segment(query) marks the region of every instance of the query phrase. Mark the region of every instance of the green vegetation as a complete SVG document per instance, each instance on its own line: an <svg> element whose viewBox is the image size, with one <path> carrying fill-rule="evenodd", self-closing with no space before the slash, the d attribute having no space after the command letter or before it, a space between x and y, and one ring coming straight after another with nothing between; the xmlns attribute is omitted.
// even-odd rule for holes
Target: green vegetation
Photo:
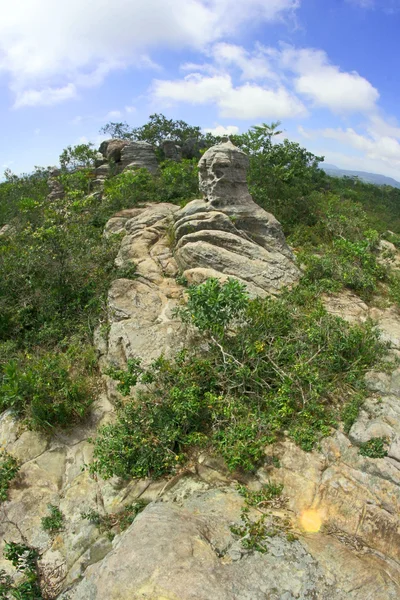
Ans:
<svg viewBox="0 0 400 600"><path fill-rule="evenodd" d="M0 503L7 500L8 494L8 490L11 483L14 479L18 473L19 469L18 461L12 456L6 452L0 452Z"/></svg>
<svg viewBox="0 0 400 600"><path fill-rule="evenodd" d="M39 557L38 551L34 548L22 543L6 542L4 550L4 557L11 562L16 569L18 576L15 581L2 570L0 570L0 599L14 598L18 600L43 600L39 582L39 571L37 562Z"/></svg>
<svg viewBox="0 0 400 600"><path fill-rule="evenodd" d="M378 437L376 438L372 438L368 441L360 445L359 454L365 457L374 458L384 458L387 454L387 439Z"/></svg>
<svg viewBox="0 0 400 600"><path fill-rule="evenodd" d="M263 446L286 433L307 450L341 421L348 432L364 399L363 374L383 355L383 348L371 324L354 328L326 314L318 297L323 293L335 293L346 287L371 303L379 295L387 301L400 303L400 281L379 258L379 244L382 237L400 246L400 190L366 184L357 180L331 178L318 168L321 159L292 141L278 141L279 123L254 127L231 139L250 155L249 186L255 200L279 219L305 270L301 286L277 299L249 301L240 286L231 282L223 287L213 280L202 287L188 287L189 304L180 317L197 327L210 348L206 355L192 350L181 353L174 362L162 358L144 372L136 361L131 361L126 372L111 372L127 397L136 380L146 385L139 402L128 400L120 409L118 421L103 431L97 440L95 468L105 475L119 474L124 477L161 474L178 468L193 446L209 445L221 452L232 470L238 467L251 470L263 456ZM160 161L159 175L153 177L144 169L109 176L103 194L93 190L95 152L91 144L65 148L60 157L61 173L57 178L65 191L63 198L47 197L49 169L37 169L30 175L15 176L8 170L0 187L0 226L9 225L0 240L0 410L11 408L32 427L48 430L69 426L85 418L96 395L97 369L92 343L93 330L104 317L105 296L114 277L135 278L135 267L118 271L113 263L121 237L103 238L104 222L117 211L155 201L182 204L199 195L196 160L163 161L160 145L165 137L180 144L193 139L200 150L218 139L201 133L201 128L153 114L148 123L136 129L122 123L107 124L103 130L113 136L147 141L156 145Z"/></svg>
<svg viewBox="0 0 400 600"><path fill-rule="evenodd" d="M135 503L127 505L119 512L107 514L101 514L95 510L91 509L86 512L81 514L82 519L86 519L97 527L101 533L106 533L109 539L113 539L115 533L119 533L127 529L133 522L138 514L147 506L148 502L140 499L135 502Z"/></svg>
<svg viewBox="0 0 400 600"><path fill-rule="evenodd" d="M242 524L231 526L231 532L240 538L241 544L243 548L263 553L268 553L268 540L280 534L285 533L288 541L294 541L298 538L293 533L292 526L289 519L276 516L271 513L269 509L284 506L286 500L281 496L284 486L272 483L268 483L259 491L255 492L250 491L244 486L239 486L239 493L244 496L245 502L241 512L241 518ZM255 509L262 513L260 517L255 518L256 511L250 509Z"/></svg>
<svg viewBox="0 0 400 600"><path fill-rule="evenodd" d="M263 458L265 445L274 442L285 432L305 450L311 450L321 437L328 435L338 424L342 411L351 403L365 395L364 374L385 354L385 348L372 324L350 325L327 313L312 287L303 285L276 298L249 300L242 286L232 279L223 285L218 280L210 279L204 284L188 288L188 304L180 312L183 319L198 327L208 344L207 353L194 350L181 352L173 362L160 357L147 371L142 369L139 360L129 361L127 370L112 370L107 373L118 381L118 390L127 397L132 386L139 382L150 387L139 392L137 400L130 400L120 408L117 422L102 428L96 441L94 469L106 478L114 475L125 477L158 476L172 471L184 461L193 446L211 446L223 456L230 469L241 468L251 472Z"/></svg>
<svg viewBox="0 0 400 600"><path fill-rule="evenodd" d="M58 507L49 503L48 507L50 515L43 517L41 521L42 529L52 535L56 534L63 529L64 517L62 513Z"/></svg>

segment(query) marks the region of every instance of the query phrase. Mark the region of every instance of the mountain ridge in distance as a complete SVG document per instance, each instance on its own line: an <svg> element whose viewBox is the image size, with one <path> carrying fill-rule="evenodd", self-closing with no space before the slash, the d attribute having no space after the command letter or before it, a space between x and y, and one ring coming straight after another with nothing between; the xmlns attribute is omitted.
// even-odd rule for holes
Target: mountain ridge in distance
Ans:
<svg viewBox="0 0 400 600"><path fill-rule="evenodd" d="M368 172L352 170L342 169L332 164L326 163L320 163L320 168L324 170L327 174L333 177L358 177L362 181L367 183L371 183L377 185L387 185L398 188L400 189L400 181L395 180L394 178L378 174Z"/></svg>

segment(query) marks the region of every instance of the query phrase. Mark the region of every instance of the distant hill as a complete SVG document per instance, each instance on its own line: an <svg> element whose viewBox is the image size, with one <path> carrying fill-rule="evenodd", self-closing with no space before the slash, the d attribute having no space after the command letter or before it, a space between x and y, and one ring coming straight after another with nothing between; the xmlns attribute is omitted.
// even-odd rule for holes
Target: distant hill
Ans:
<svg viewBox="0 0 400 600"><path fill-rule="evenodd" d="M356 171L343 169L339 168L331 164L323 163L319 166L329 175L335 177L357 177L361 180L365 182L370 183L377 185L388 185L393 187L400 188L400 182L390 177L385 176L380 174L371 173L362 171Z"/></svg>

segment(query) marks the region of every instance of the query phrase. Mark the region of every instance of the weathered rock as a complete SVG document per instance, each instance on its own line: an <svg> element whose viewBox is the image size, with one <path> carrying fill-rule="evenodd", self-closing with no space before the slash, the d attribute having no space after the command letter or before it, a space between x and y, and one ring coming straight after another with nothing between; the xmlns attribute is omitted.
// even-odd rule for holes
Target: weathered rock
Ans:
<svg viewBox="0 0 400 600"><path fill-rule="evenodd" d="M49 178L47 182L50 191L48 197L50 201L59 199L63 198L65 194L64 189L58 178L62 171L54 166L49 172Z"/></svg>
<svg viewBox="0 0 400 600"><path fill-rule="evenodd" d="M121 165L123 169L128 169L145 168L153 174L156 174L158 170L158 162L152 145L143 141L138 141L134 142L130 142L124 146L121 152Z"/></svg>
<svg viewBox="0 0 400 600"><path fill-rule="evenodd" d="M116 163L121 162L121 154L124 147L130 143L126 140L116 139L111 139L102 142L100 146L99 151L105 158L108 161L112 161Z"/></svg>
<svg viewBox="0 0 400 600"><path fill-rule="evenodd" d="M207 148L207 143L203 140L199 140L196 138L187 138L182 145L182 154L183 158L188 159L192 159L194 158L199 159L201 155L201 151Z"/></svg>
<svg viewBox="0 0 400 600"><path fill-rule="evenodd" d="M295 265L292 253L287 245L279 222L253 202L248 190L246 176L248 165L248 156L228 141L211 148L204 154L199 163L200 187L205 196L205 200L194 200L175 214L175 258L182 271L194 269L211 269L222 276L231 276L246 282L252 290L256 289L261 296L267 293L277 293L281 287L292 284L298 279L299 271Z"/></svg>
<svg viewBox="0 0 400 600"><path fill-rule="evenodd" d="M182 151L181 147L174 142L170 140L164 140L162 143L162 148L164 155L165 159L174 161L179 162L182 160Z"/></svg>
<svg viewBox="0 0 400 600"><path fill-rule="evenodd" d="M176 500L171 504L167 495L164 503L153 503L140 514L127 532L121 536L110 553L100 562L87 568L83 581L69 592L71 600L129 600L133 599L198 600L288 600L317 598L321 600L364 600L371 591L375 600L396 599L399 589L379 560L372 556L356 557L334 539L318 534L317 538L290 542L282 534L270 539L268 554L246 551L230 530L231 523L239 522L243 500L231 487L208 491L195 486L188 495L169 493ZM321 553L325 559L319 564L314 555ZM350 560L352 569L350 573L345 564ZM190 480L185 481L186 490Z"/></svg>

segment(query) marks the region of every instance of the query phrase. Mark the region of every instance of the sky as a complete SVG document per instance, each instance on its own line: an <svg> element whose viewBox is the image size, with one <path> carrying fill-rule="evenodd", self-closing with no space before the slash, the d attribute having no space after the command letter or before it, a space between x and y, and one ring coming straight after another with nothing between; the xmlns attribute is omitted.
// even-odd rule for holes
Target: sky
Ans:
<svg viewBox="0 0 400 600"><path fill-rule="evenodd" d="M285 136L339 167L381 173L400 180L400 78L398 74L398 57L400 53L400 0L112 0L0 0L0 173L9 167L15 173L30 172L35 166L57 165L59 155L66 146L90 141L97 145L104 137L99 134L99 129L109 121L126 121L133 126L143 125L151 113L160 112L169 118L182 119L207 131L234 133L246 130L252 125L280 120Z"/></svg>

